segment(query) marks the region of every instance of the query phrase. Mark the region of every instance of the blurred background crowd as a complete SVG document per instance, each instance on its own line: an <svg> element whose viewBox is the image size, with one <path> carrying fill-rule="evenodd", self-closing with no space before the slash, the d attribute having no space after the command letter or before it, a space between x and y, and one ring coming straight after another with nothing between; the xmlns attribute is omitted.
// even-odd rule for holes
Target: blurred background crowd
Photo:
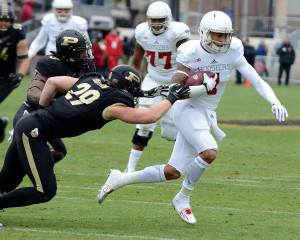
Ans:
<svg viewBox="0 0 300 240"><path fill-rule="evenodd" d="M184 22L191 28L191 39L200 39L197 31L201 18L207 11L216 10L222 10L231 17L235 31L234 35L243 41L245 49L245 56L249 62L266 81L275 82L279 85L282 83L286 85L299 83L300 67L299 55L300 17L299 5L297 0L255 0L251 1L223 0L200 1L190 0L172 0L164 1L170 5L174 20ZM93 44L93 51L97 71L106 76L108 72L115 64L121 63L129 64L135 47L134 30L137 25L146 20L145 13L147 8L152 1L142 0L73 0L73 14L88 20L88 31L90 39ZM26 38L29 46L38 33L41 25L41 18L52 11L52 0L17 0L8 2L12 6L18 19L26 29ZM232 72L232 80L239 84L246 82L238 72ZM283 51L291 46L294 56L288 56L289 52ZM39 56L44 55L43 51L39 51Z"/></svg>

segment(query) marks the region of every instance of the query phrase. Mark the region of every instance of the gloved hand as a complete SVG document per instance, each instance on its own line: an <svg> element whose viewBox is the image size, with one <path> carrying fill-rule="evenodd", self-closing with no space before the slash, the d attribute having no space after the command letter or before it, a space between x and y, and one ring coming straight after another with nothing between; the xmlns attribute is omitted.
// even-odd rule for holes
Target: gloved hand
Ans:
<svg viewBox="0 0 300 240"><path fill-rule="evenodd" d="M285 121L285 117L288 117L288 113L284 106L279 103L275 104L273 104L272 107L272 112L275 116L278 121L280 122Z"/></svg>
<svg viewBox="0 0 300 240"><path fill-rule="evenodd" d="M167 85L160 85L160 86L153 88L149 90L144 91L144 97L151 98L157 97L158 96L163 96L167 97L169 90L169 86Z"/></svg>
<svg viewBox="0 0 300 240"><path fill-rule="evenodd" d="M211 77L207 77L209 76L205 73L203 75L204 77L203 84L206 88L208 94L211 90L213 90L216 84L217 74L213 75L215 76L210 78Z"/></svg>
<svg viewBox="0 0 300 240"><path fill-rule="evenodd" d="M167 98L166 99L172 103L170 104L172 104L178 100L182 98L187 97L189 96L190 90L189 86L185 86L182 82L181 84L177 83L174 83L169 86L169 94Z"/></svg>
<svg viewBox="0 0 300 240"><path fill-rule="evenodd" d="M10 81L9 86L12 90L13 89L17 88L20 84L21 81L23 77L23 75L19 73L17 74L11 74L9 75Z"/></svg>

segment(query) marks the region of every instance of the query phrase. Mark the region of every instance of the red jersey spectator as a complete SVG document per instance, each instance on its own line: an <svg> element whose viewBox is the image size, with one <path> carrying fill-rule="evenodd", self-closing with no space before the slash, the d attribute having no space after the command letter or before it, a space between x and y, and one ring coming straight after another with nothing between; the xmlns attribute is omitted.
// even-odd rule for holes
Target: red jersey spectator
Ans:
<svg viewBox="0 0 300 240"><path fill-rule="evenodd" d="M27 0L23 1L24 3L23 8L22 6L21 14L20 18L21 22L25 22L26 21L34 18L33 7L33 5L36 3L32 0Z"/></svg>
<svg viewBox="0 0 300 240"><path fill-rule="evenodd" d="M123 53L123 46L122 41L118 34L117 30L114 28L113 28L110 33L107 34L105 38L105 42L106 46L105 54L108 58L107 61L108 73L113 67L117 66L119 58L122 57Z"/></svg>
<svg viewBox="0 0 300 240"><path fill-rule="evenodd" d="M103 42L103 34L101 33L99 33L95 42L93 43L92 48L94 59L94 63L96 67L96 71L105 77L107 76L106 59L106 57L104 53L105 47L105 46Z"/></svg>

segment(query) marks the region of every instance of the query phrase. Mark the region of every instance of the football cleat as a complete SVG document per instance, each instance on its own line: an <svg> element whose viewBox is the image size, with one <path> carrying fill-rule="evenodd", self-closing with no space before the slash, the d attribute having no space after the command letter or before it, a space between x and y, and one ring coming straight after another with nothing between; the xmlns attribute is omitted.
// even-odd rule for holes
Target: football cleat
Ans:
<svg viewBox="0 0 300 240"><path fill-rule="evenodd" d="M186 224L194 225L196 224L196 220L190 208L189 201L189 197L181 195L179 192L174 198L173 201L173 206L174 208L177 212L179 216L182 221L188 223Z"/></svg>
<svg viewBox="0 0 300 240"><path fill-rule="evenodd" d="M5 129L8 123L8 119L7 117L3 117L2 119L1 117L0 130L0 143L4 140L5 136Z"/></svg>
<svg viewBox="0 0 300 240"><path fill-rule="evenodd" d="M111 171L106 182L102 187L97 197L98 199L98 203L100 204L104 201L107 196L115 190L125 185L123 184L122 183L121 178L122 172L121 172L118 170L111 170Z"/></svg>

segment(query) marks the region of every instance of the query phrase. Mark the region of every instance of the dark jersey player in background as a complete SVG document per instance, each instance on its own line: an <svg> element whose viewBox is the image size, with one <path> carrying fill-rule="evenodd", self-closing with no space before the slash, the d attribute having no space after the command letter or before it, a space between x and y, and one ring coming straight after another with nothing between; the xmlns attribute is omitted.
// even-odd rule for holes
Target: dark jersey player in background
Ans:
<svg viewBox="0 0 300 240"><path fill-rule="evenodd" d="M24 115L28 114L33 111L38 109L38 105L41 93L48 78L56 76L64 76L77 77L86 72L95 72L95 67L93 63L93 58L89 52L91 48L91 44L82 31L71 29L67 29L60 33L56 40L56 47L57 51L45 56L38 61L35 72L35 77L32 81L27 93L27 101L23 103L13 119L13 126L15 127L18 120ZM59 139L49 140L49 143L52 148L52 152L55 163L61 160L66 155L67 151L63 142ZM57 94L56 99L63 94Z"/></svg>
<svg viewBox="0 0 300 240"><path fill-rule="evenodd" d="M54 164L47 141L53 139L76 136L91 130L102 128L105 124L115 119L119 119L128 123L152 123L158 121L171 107L176 100L189 96L189 87L182 84L175 84L169 88L169 97L148 109L134 109L134 96L147 96L154 97L159 91L159 87L146 91L148 94L140 90L140 77L138 72L132 67L125 65L121 65L112 69L107 81L100 75L96 73L87 73L78 79L67 77L56 77L48 79L46 83L40 99L40 105L47 106L21 118L16 125L13 140L9 147L5 158L4 165L0 173L0 190L5 193L0 196L0 209L5 208L25 206L49 201L56 195L57 185L53 168ZM24 187L14 190L22 181L26 173L34 186ZM57 90L67 94L52 102Z"/></svg>
<svg viewBox="0 0 300 240"><path fill-rule="evenodd" d="M20 24L13 23L15 18L11 7L3 3L0 7L0 102L1 104L13 90L18 87L24 75L27 73L29 65L28 54L28 49L27 44L25 38L25 32ZM5 135L5 128L8 122L8 118L4 117L0 119L0 142L4 141ZM18 59L19 65L18 69L16 69L17 63Z"/></svg>

